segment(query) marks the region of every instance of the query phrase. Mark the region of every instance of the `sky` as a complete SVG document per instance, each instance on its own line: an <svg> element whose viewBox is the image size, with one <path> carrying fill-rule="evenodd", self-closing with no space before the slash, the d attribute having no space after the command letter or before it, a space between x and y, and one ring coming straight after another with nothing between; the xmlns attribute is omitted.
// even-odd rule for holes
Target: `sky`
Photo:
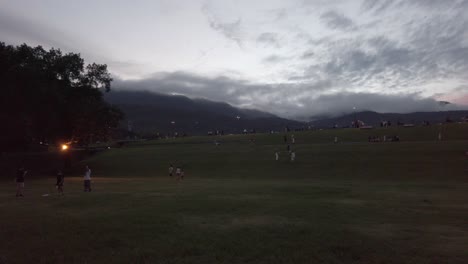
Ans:
<svg viewBox="0 0 468 264"><path fill-rule="evenodd" d="M0 41L15 45L23 43L59 48L66 52L80 53L86 62L106 63L114 78L113 88L118 89L145 90L168 94L177 94L229 103L235 106L263 110L288 118L305 119L328 115L338 115L354 111L403 112L468 109L468 0L218 0L99 0L64 1L60 0L0 0ZM437 101L450 101L450 105L441 106Z"/></svg>

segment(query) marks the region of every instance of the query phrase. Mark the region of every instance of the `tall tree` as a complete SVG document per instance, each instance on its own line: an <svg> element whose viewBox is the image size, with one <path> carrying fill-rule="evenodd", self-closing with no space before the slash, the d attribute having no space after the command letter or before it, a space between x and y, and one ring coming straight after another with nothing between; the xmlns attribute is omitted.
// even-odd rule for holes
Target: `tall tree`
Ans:
<svg viewBox="0 0 468 264"><path fill-rule="evenodd" d="M1 128L0 144L3 149L12 149L25 146L31 143L41 141L73 141L89 142L90 137L95 140L107 138L112 129L116 128L123 115L120 110L106 103L103 98L103 92L110 92L112 79L107 69L107 65L94 63L86 65L80 54L70 53L63 54L59 49L46 50L40 46L32 47L25 44L18 46L13 46L0 42L0 91L2 95L0 102L0 120Z"/></svg>

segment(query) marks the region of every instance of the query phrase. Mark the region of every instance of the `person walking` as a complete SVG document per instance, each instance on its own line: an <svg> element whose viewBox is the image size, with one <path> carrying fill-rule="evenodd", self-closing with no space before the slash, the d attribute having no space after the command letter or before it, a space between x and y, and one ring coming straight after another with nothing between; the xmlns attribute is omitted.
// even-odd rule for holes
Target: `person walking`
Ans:
<svg viewBox="0 0 468 264"><path fill-rule="evenodd" d="M84 176L84 192L91 192L91 171L88 165L86 165Z"/></svg>
<svg viewBox="0 0 468 264"><path fill-rule="evenodd" d="M15 181L16 183L16 197L24 197L23 193L24 189L24 187L25 177L28 171L22 165L17 169Z"/></svg>

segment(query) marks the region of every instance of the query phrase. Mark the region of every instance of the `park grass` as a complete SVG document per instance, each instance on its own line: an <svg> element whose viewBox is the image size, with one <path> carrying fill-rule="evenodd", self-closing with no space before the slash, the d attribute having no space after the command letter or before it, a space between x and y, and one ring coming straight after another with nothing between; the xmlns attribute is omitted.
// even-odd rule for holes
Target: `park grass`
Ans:
<svg viewBox="0 0 468 264"><path fill-rule="evenodd" d="M441 142L431 139L438 130L406 130L398 135L408 140L397 143L366 143L368 131L350 130L295 132L297 143L293 146L298 158L294 163L289 161L281 135L225 136L216 139L223 144L215 146L213 137L204 137L144 142L100 153L78 165L89 164L93 171L93 193L82 193L82 178L74 174L66 178L65 196L54 195L54 178L37 179L26 182L26 198L14 198L14 186L5 181L0 186L0 238L0 263L298 263L468 263L468 167L466 127L455 127L444 130L453 137ZM166 174L169 163L183 166L187 178L178 182ZM330 143L338 132L343 139L337 144ZM274 162L274 151L280 151L280 161ZM386 130L373 130L374 134L390 132Z"/></svg>

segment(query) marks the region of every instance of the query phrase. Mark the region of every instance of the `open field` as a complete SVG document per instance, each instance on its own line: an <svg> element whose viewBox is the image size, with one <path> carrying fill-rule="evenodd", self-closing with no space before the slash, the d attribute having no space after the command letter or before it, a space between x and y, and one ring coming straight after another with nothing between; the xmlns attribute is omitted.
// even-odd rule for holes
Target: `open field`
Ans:
<svg viewBox="0 0 468 264"><path fill-rule="evenodd" d="M297 161L289 162L282 134L208 137L142 142L95 155L86 161L93 171L93 193L82 193L82 180L78 174L66 175L64 197L54 194L54 177L26 181L26 197L16 200L12 181L2 180L0 187L0 238L0 263L276 263L468 263L468 155L468 126L464 125L404 129L398 128L363 131L353 129L306 132L294 132L297 143L291 146L297 152ZM187 178L180 183L166 175L169 163L184 166ZM400 135L401 143L367 143L367 135ZM443 131L444 141L436 141L438 131ZM279 162L274 161L274 151L281 151ZM339 144L332 144L334 135L340 138ZM212 142L216 139L222 143L217 148Z"/></svg>

